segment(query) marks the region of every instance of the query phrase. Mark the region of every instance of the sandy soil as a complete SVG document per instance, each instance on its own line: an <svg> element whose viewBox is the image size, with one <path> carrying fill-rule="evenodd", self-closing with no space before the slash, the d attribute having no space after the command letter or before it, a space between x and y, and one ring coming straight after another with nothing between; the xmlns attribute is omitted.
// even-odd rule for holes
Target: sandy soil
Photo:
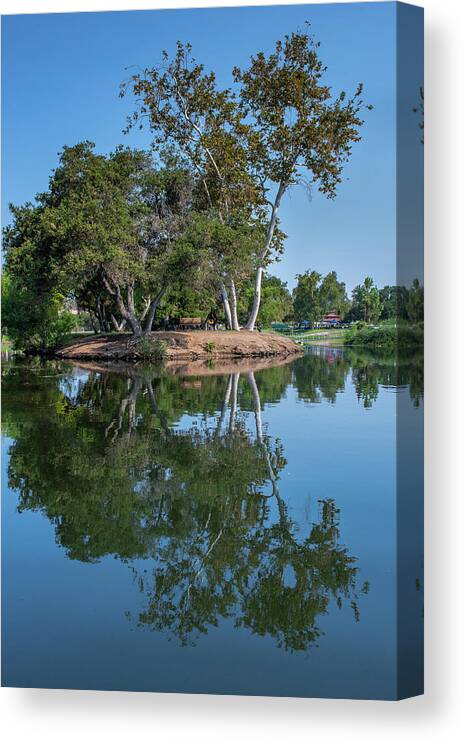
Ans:
<svg viewBox="0 0 465 742"><path fill-rule="evenodd" d="M190 331L174 331L172 332L155 332L151 334L151 339L165 341L167 348L166 357L168 361L176 361L204 359L232 359L252 357L287 356L302 352L302 348L294 341L288 338L273 334L245 331L236 332ZM109 336L89 336L72 341L55 353L56 357L74 359L95 359L109 361L138 359L131 346L129 335ZM215 344L210 352L206 349L208 344Z"/></svg>

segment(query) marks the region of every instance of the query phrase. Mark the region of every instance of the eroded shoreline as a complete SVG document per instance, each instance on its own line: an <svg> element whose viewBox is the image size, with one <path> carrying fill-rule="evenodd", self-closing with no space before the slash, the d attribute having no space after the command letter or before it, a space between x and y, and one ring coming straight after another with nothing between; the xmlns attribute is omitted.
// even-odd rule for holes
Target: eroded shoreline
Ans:
<svg viewBox="0 0 465 742"><path fill-rule="evenodd" d="M168 332L160 331L151 333L150 338L152 342L162 343L165 349L164 358L166 362L230 360L251 358L286 357L302 353L302 347L289 338L269 333L245 331L236 332L230 331L176 331ZM58 358L73 360L117 362L119 361L132 362L140 360L129 335L109 336L87 336L73 341L56 351L54 355Z"/></svg>

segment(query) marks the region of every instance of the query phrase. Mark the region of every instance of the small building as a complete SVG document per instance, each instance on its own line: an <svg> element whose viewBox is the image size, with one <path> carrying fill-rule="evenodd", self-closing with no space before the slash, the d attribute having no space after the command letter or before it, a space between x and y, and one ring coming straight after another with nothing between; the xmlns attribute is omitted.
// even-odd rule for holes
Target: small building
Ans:
<svg viewBox="0 0 465 742"><path fill-rule="evenodd" d="M322 319L318 324L322 327L333 327L341 325L342 321L342 317L335 312L328 312Z"/></svg>

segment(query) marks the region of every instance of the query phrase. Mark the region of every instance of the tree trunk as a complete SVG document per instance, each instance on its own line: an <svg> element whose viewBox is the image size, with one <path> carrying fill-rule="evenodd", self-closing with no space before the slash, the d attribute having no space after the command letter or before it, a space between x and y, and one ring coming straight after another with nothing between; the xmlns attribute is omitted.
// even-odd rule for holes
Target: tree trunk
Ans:
<svg viewBox="0 0 465 742"><path fill-rule="evenodd" d="M226 287L222 281L220 285L220 290L221 296L223 303L225 315L225 322L227 329L231 329L232 327L231 309L230 306L227 292Z"/></svg>
<svg viewBox="0 0 465 742"><path fill-rule="evenodd" d="M240 326L238 321L237 312L237 299L235 285L234 280L231 278L229 282L230 286L230 290L231 300L230 304L231 320L231 329L235 331L240 331Z"/></svg>
<svg viewBox="0 0 465 742"><path fill-rule="evenodd" d="M232 385L232 373L229 377L227 386L224 398L220 415L218 421L215 433L215 437L220 437L222 428L226 413L229 403L231 393Z"/></svg>
<svg viewBox="0 0 465 742"><path fill-rule="evenodd" d="M238 386L240 374L235 372L232 376L232 398L230 414L229 425L229 433L231 434L234 432L236 424L237 404Z"/></svg>
<svg viewBox="0 0 465 742"><path fill-rule="evenodd" d="M100 298L100 296L97 296L96 313L96 315L100 329L100 332L103 333L105 332L105 322L102 309Z"/></svg>
<svg viewBox="0 0 465 742"><path fill-rule="evenodd" d="M116 332L120 332L124 323L124 321L123 319L123 323L118 323L113 313L111 313L110 316L111 321Z"/></svg>
<svg viewBox="0 0 465 742"><path fill-rule="evenodd" d="M144 298L144 304L145 302L144 308L140 317L140 321L143 322L150 308L151 304L151 297L149 296Z"/></svg>
<svg viewBox="0 0 465 742"><path fill-rule="evenodd" d="M158 293L150 303L146 317L143 332L142 334L145 336L151 332L156 311L164 294L166 290L166 286L163 286Z"/></svg>
<svg viewBox="0 0 465 742"><path fill-rule="evenodd" d="M103 281L106 288L115 298L118 310L129 326L135 338L142 336L142 328L141 324L136 316L134 311L131 311L130 307L126 307L121 292L120 286L113 280L114 289L110 284L109 280L103 275ZM133 288L128 287L128 304L133 308Z"/></svg>
<svg viewBox="0 0 465 742"><path fill-rule="evenodd" d="M134 284L132 283L127 286L127 304L128 310L131 314L135 315L134 296Z"/></svg>
<svg viewBox="0 0 465 742"><path fill-rule="evenodd" d="M101 313L104 331L106 333L112 332L111 331L111 324L109 320L108 321L108 317L106 309L104 305L102 305L101 309Z"/></svg>
<svg viewBox="0 0 465 742"><path fill-rule="evenodd" d="M94 316L93 312L89 310L89 314L90 320L94 334L98 334L98 318Z"/></svg>
<svg viewBox="0 0 465 742"><path fill-rule="evenodd" d="M285 505L280 496L277 484L277 476L274 471L273 466L268 448L264 439L261 412L261 403L259 393L254 374L253 372L248 372L248 382L251 389L254 403L254 409L256 428L256 435L257 441L261 448L264 454L272 489L272 493L277 499L281 523L286 522Z"/></svg>
<svg viewBox="0 0 465 742"><path fill-rule="evenodd" d="M130 315L127 311L126 314L127 316L124 317L130 328L132 332L135 337L140 337L142 334L142 328L139 321L135 315ZM120 306L119 308L121 313L122 313Z"/></svg>
<svg viewBox="0 0 465 742"><path fill-rule="evenodd" d="M257 268L255 282L254 298L252 308L244 329L250 330L254 330L260 306L261 296L261 288L263 272L264 268L263 264L268 253L272 242L277 221L277 217L282 197L286 189L286 184L281 180L272 209L270 220L267 231L264 248L259 256L259 264Z"/></svg>
<svg viewBox="0 0 465 742"><path fill-rule="evenodd" d="M259 266L257 269L255 278L254 297L252 307L249 317L245 326L245 329L250 330L254 330L260 306L261 300L261 288L263 271L263 267Z"/></svg>

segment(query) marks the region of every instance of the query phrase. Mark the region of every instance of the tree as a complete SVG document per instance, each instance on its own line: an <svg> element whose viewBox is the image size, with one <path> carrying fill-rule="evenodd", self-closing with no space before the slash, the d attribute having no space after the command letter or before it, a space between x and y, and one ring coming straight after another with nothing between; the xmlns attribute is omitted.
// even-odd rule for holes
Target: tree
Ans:
<svg viewBox="0 0 465 742"><path fill-rule="evenodd" d="M250 67L244 71L234 68L234 80L241 85L239 96L241 112L250 124L251 131L248 142L248 159L251 172L264 189L268 208L268 229L259 257L256 273L254 302L246 327L253 330L260 304L262 273L267 261L282 199L288 189L306 178L311 183L317 184L319 191L328 198L335 198L337 187L341 181L343 168L350 158L353 143L360 140L359 130L363 123L359 113L363 107L361 83L352 97L347 97L344 91L334 97L329 86L321 82L326 69L318 56L318 45L308 31L301 33L292 33L276 43L274 52L267 57L261 52L251 59ZM274 185L275 191L270 200L269 193Z"/></svg>
<svg viewBox="0 0 465 742"><path fill-rule="evenodd" d="M406 311L408 320L413 323L417 323L423 321L424 317L424 289L420 284L419 280L415 278L412 283L410 290L409 288L406 306Z"/></svg>
<svg viewBox="0 0 465 742"><path fill-rule="evenodd" d="M63 364L53 363L53 375L17 367L6 372L4 384L6 426L16 439L12 442L8 470L9 484L18 491L18 511L36 511L48 518L68 558L92 563L110 554L128 564L143 595L145 605L136 615L137 626L173 634L182 644L191 643L216 625L224 617L256 634L269 636L287 651L307 650L321 633L318 622L333 602L334 608L348 602L355 611L360 595L357 561L341 541L337 503L328 498L319 502L319 516L298 528L279 488L279 476L286 463L281 442L271 437L261 419L262 404L282 397L292 377L288 366L268 369L255 379L254 373L203 377L202 394L175 376L157 375L155 369L130 369L129 376L91 372L77 382ZM243 416L242 412L251 411L256 424L254 433ZM191 427L178 424L186 413L196 415ZM24 395L24 373L28 373L28 395ZM291 571L295 578L294 585L285 577ZM143 571L138 564L138 559L145 559Z"/></svg>
<svg viewBox="0 0 465 742"><path fill-rule="evenodd" d="M331 270L322 280L319 288L320 302L323 314L333 311L344 317L348 310L350 303L347 296L345 283L341 282L337 280L337 273Z"/></svg>
<svg viewBox="0 0 465 742"><path fill-rule="evenodd" d="M39 301L31 290L4 272L2 279L2 332L11 339L16 350L28 350L32 349L42 351L56 346L65 341L76 324L76 317L65 309L65 297L57 292Z"/></svg>
<svg viewBox="0 0 465 742"><path fill-rule="evenodd" d="M197 195L201 204L201 210L211 210L222 223L234 218L235 210L246 211L248 217L259 216L253 212L259 204L260 192L248 172L244 136L247 130L231 90L218 90L214 73L205 73L203 67L192 57L192 46L178 42L175 54L171 60L167 52L163 52L163 65L159 68L148 68L131 76L121 87L121 97L130 89L136 98L136 110L128 120L126 131L136 125L140 127L147 123L154 136L154 147L161 153L169 146L174 155L194 169L198 177L199 187ZM214 270L218 277L218 290L223 301L226 318L233 329L239 329L236 307L236 289L234 277L221 262L222 252L218 251L219 263Z"/></svg>
<svg viewBox="0 0 465 742"><path fill-rule="evenodd" d="M311 322L317 322L322 316L323 312L319 287L322 275L315 271L307 271L296 276L297 281L297 285L293 292L293 296L294 316L296 320L307 320Z"/></svg>
<svg viewBox="0 0 465 742"><path fill-rule="evenodd" d="M402 286L386 286L379 291L382 308L381 319L385 320L392 319L406 319L407 315L406 307L408 295L408 290Z"/></svg>
<svg viewBox="0 0 465 742"><path fill-rule="evenodd" d="M154 168L152 160L146 153L119 147L107 157L95 153L93 142L83 142L73 147L64 147L57 167L52 174L48 190L36 196L36 204L12 208L13 224L5 230L6 265L12 276L41 303L55 292L74 297L80 307L93 313L102 329L108 331L113 323L118 328L117 314L137 337L151 331L155 313L168 287L188 279L194 286L199 272L198 257L189 243L181 239L191 214L194 184L191 172L180 166Z"/></svg>
<svg viewBox="0 0 465 742"><path fill-rule="evenodd" d="M143 152L120 148L106 157L94 154L91 142L72 148L65 148L58 168L52 179L52 204L57 182L59 198L56 207L61 228L62 259L60 265L61 278L74 290L86 288L90 277L98 281L114 303L118 312L136 337L150 332L156 311L165 291L173 276L179 277L192 268L192 256L187 255L178 241L188 214L193 186L189 173L180 168L155 170L150 157ZM136 288L146 300L138 307L136 303ZM75 175L76 169L80 176L77 184Z"/></svg>
<svg viewBox="0 0 465 742"><path fill-rule="evenodd" d="M287 284L277 277L265 274L263 279L262 292L262 297L258 319L262 326L268 326L273 322L280 322L290 319L293 314L293 304L291 294L287 288ZM245 319L249 316L254 296L254 287L253 282L249 280L240 293L239 310L240 317Z"/></svg>
<svg viewBox="0 0 465 742"><path fill-rule="evenodd" d="M243 295L239 288L243 285L247 286L247 281L253 269L253 259L258 233L263 228L260 223L247 218L245 214L237 211L225 218L220 218L211 213L194 213L183 238L190 242L197 255L201 256L199 272L203 278L203 287L209 290L211 297L218 296L218 286L222 286L223 280L227 280L229 288L226 310L227 325L234 330L239 330L239 304Z"/></svg>
<svg viewBox="0 0 465 742"><path fill-rule="evenodd" d="M366 277L361 285L356 286L352 293L352 318L364 320L366 322L376 322L380 316L382 308L379 292L371 277Z"/></svg>
<svg viewBox="0 0 465 742"><path fill-rule="evenodd" d="M223 219L236 209L245 209L249 218L256 216L267 226L255 249L255 276L254 297L246 329L254 329L260 305L263 272L277 248L275 239L279 210L284 193L306 174L325 196L334 199L344 166L350 157L353 142L359 141L362 85L350 99L344 92L333 98L330 87L321 83L325 69L317 54L318 46L308 32L292 34L277 42L273 53L267 57L261 52L252 58L248 70L233 69L233 77L239 88L236 95L228 89L219 91L214 73L205 74L203 67L192 57L190 45L179 42L173 60L165 51L163 68L151 68L135 74L122 87L121 96L130 88L136 99L136 110L128 121L128 129L136 125L141 127L147 122L154 136L154 147L161 149L169 142L198 172L206 203ZM239 327L234 311L235 279L225 273L221 278L219 287L227 316L231 316L234 329ZM270 200L270 191L274 186L276 190Z"/></svg>

